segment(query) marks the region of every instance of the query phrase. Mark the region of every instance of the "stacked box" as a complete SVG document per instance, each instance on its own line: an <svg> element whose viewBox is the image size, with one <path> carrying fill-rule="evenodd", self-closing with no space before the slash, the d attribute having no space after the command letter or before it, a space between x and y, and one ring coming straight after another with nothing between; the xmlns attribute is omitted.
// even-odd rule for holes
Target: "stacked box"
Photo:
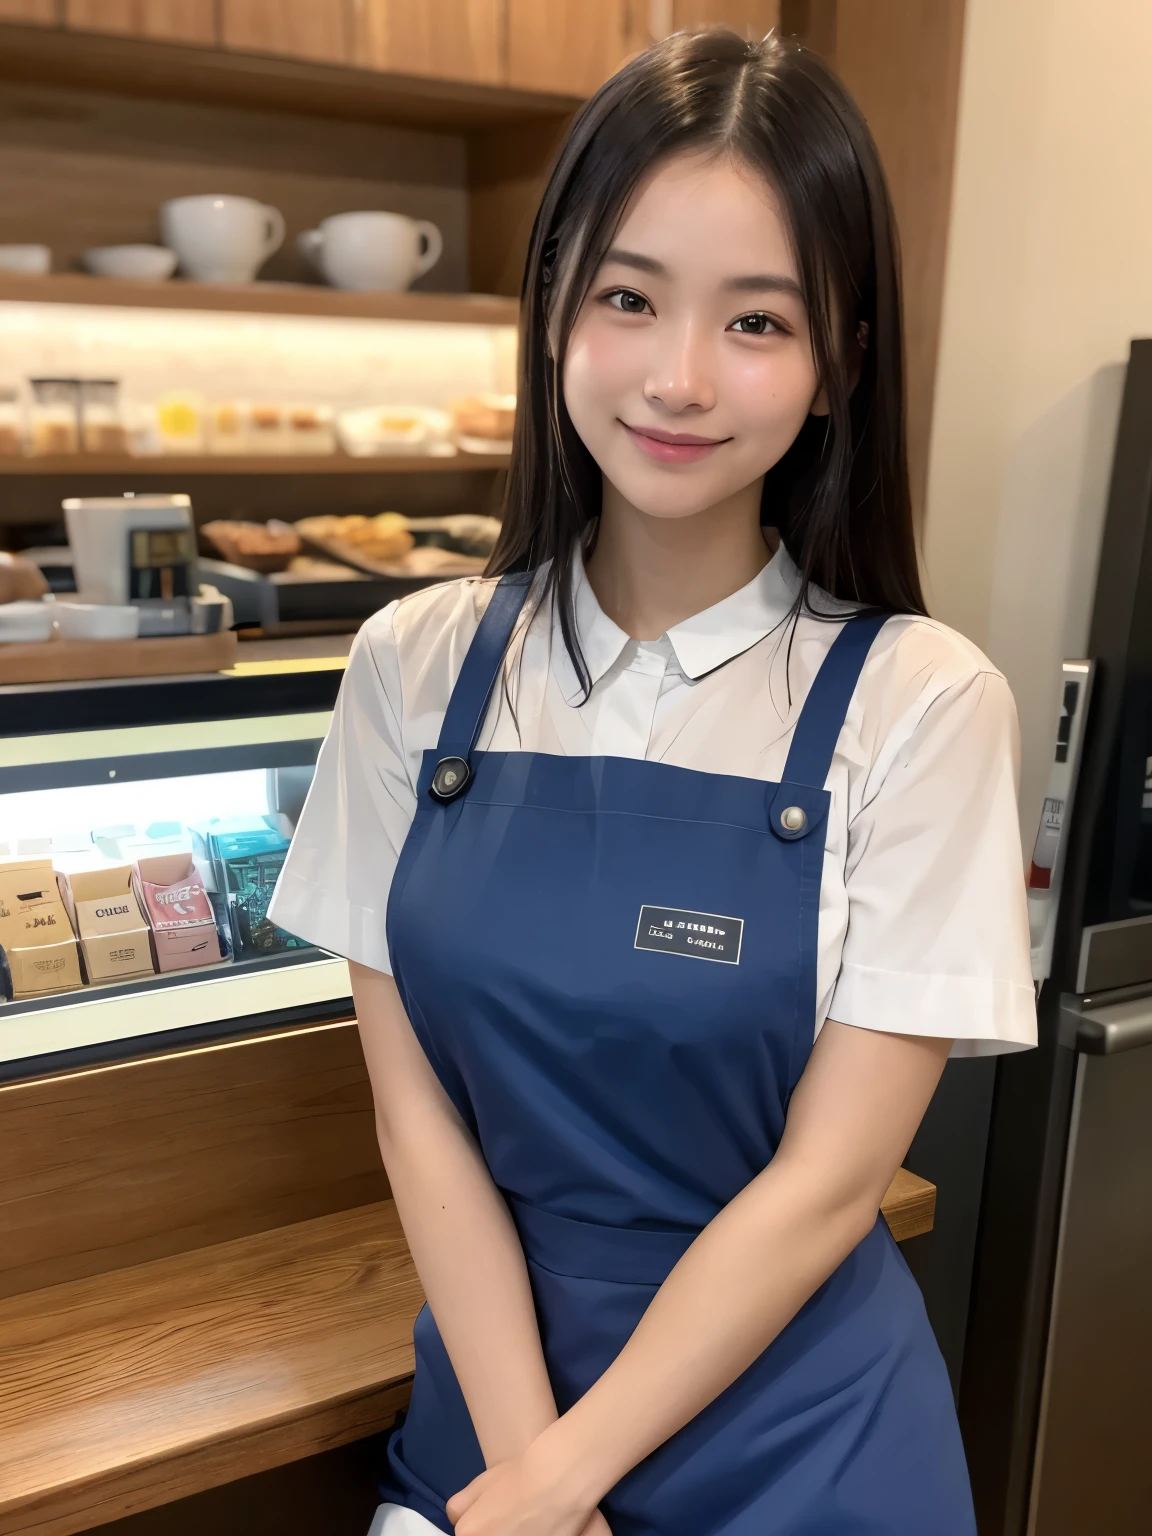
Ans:
<svg viewBox="0 0 1152 1536"><path fill-rule="evenodd" d="M76 989L83 985L77 942L50 859L0 860L0 945L5 957L13 997L19 999Z"/></svg>

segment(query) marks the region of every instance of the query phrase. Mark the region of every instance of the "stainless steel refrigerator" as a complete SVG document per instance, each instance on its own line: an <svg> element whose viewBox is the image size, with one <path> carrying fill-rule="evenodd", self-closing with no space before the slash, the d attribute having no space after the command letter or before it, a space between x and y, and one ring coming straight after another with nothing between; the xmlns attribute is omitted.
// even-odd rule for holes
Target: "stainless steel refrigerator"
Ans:
<svg viewBox="0 0 1152 1536"><path fill-rule="evenodd" d="M1134 341L1126 368L1105 371L1075 400L1061 402L1042 431L1021 452L1035 469L1007 513L1003 571L989 650L1009 674L1031 732L1021 825L1039 850L1059 832L1058 888L1051 890L1050 952L1040 964L1040 1049L997 1061L961 1379L960 1410L982 1536L1147 1536L1152 1530L1152 340ZM1066 659L1090 682L1074 798L1040 797L1036 762L1056 763L1068 747ZM1093 509L1089 472L1078 483L1060 421L1080 432L1083 464L1111 462L1105 492ZM1064 657L1050 654L1056 636L1063 640ZM1039 884L1049 879L1042 857Z"/></svg>

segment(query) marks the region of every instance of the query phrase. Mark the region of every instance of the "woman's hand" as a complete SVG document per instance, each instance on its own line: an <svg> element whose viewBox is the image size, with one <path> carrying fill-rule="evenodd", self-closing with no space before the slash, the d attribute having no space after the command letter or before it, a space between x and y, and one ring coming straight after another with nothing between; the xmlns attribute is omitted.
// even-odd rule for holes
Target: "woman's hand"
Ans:
<svg viewBox="0 0 1152 1536"><path fill-rule="evenodd" d="M565 1488L562 1482L550 1474L529 1454L491 1467L448 1500L447 1513L457 1536L612 1536L603 1514L576 1491Z"/></svg>

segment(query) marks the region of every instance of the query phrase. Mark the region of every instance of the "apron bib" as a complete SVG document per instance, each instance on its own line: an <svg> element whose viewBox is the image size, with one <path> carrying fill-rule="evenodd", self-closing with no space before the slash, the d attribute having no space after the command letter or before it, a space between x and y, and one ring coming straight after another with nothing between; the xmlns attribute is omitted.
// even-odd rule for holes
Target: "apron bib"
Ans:
<svg viewBox="0 0 1152 1536"><path fill-rule="evenodd" d="M830 797L823 786L850 698L882 616L848 621L827 654L799 717L781 783L703 773L653 761L474 750L529 578L506 575L493 593L450 699L437 749L423 755L417 809L391 888L386 925L395 978L416 1035L510 1205L528 1263L544 1352L561 1413L611 1365L664 1279L697 1234L772 1158L814 1038L819 895ZM919 1290L880 1216L872 1230L741 1378L612 1489L601 1506L616 1536L975 1536L971 1498L950 1386ZM445 1501L485 1468L465 1403L427 1306L415 1323L416 1369L409 1411L391 1439L383 1499L416 1510L446 1533Z"/></svg>

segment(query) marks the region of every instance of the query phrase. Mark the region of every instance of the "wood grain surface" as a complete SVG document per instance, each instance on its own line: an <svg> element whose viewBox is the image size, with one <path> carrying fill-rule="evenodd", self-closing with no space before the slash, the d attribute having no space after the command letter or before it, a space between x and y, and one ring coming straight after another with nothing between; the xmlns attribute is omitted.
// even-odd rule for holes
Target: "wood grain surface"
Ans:
<svg viewBox="0 0 1152 1536"><path fill-rule="evenodd" d="M329 63L350 62L351 46L348 26L350 7L346 7L343 0L219 0L221 41L225 47L271 54L280 54Z"/></svg>
<svg viewBox="0 0 1152 1536"><path fill-rule="evenodd" d="M217 0L64 0L64 18L67 25L80 30L117 33L177 42L213 44L217 41Z"/></svg>
<svg viewBox="0 0 1152 1536"><path fill-rule="evenodd" d="M36 1532L38 1536L63 1536L386 1428L405 1401L412 1366L411 1327L423 1298L390 1200L217 1246L0 1301L0 1533Z"/></svg>
<svg viewBox="0 0 1152 1536"><path fill-rule="evenodd" d="M0 0L0 20L13 21L54 26L59 21L58 0Z"/></svg>
<svg viewBox="0 0 1152 1536"><path fill-rule="evenodd" d="M215 311L383 320L428 321L491 325L516 325L519 305L508 298L485 293L359 292L332 289L318 284L261 281L250 284L199 283L181 279L163 281L102 278L79 273L61 272L39 277L0 272L0 301L101 305L135 308Z"/></svg>
<svg viewBox="0 0 1152 1536"><path fill-rule="evenodd" d="M404 1402L412 1366L411 1327L423 1295L391 1200L11 1298L0 1307L0 1536L21 1532L62 1536L385 1429ZM885 1199L884 1214L898 1237L930 1228L935 1189L902 1169Z"/></svg>
<svg viewBox="0 0 1152 1536"><path fill-rule="evenodd" d="M378 1151L370 1089L354 1022L263 1035L0 1087L0 1296L99 1273L384 1199L390 1193Z"/></svg>
<svg viewBox="0 0 1152 1536"><path fill-rule="evenodd" d="M237 657L237 635L228 629L212 635L191 635L103 641L51 640L40 643L0 642L0 685L219 672L233 667Z"/></svg>
<svg viewBox="0 0 1152 1536"><path fill-rule="evenodd" d="M80 302L384 318L463 319L476 308L465 303L449 312L430 300L439 293L462 294L467 290L467 200L464 144L458 136L370 124L320 120L292 111L271 112L185 102L168 96L154 100L34 86L0 79L0 242L41 241L52 248L54 274L29 291L27 282L6 287L4 296ZM285 217L288 238L260 269L261 282L249 285L120 282L71 273L89 247L158 240L158 209L168 198L223 194L250 197L276 207ZM296 235L338 212L375 207L434 221L444 236L444 256L419 285L424 294L344 295L322 287L296 245ZM133 39L56 32L40 34L45 41L84 41L93 50L137 47ZM201 55L194 46L142 43L167 55ZM8 75L11 53L6 35L0 37L0 75Z"/></svg>
<svg viewBox="0 0 1152 1536"><path fill-rule="evenodd" d="M897 1172L884 1198L881 1210L896 1241L902 1241L931 1231L934 1224L936 1196L936 1186L902 1167Z"/></svg>
<svg viewBox="0 0 1152 1536"><path fill-rule="evenodd" d="M923 513L950 209L965 0L840 0L835 13L835 66L861 108L878 145L890 187L901 238L906 329L909 468L917 515Z"/></svg>
<svg viewBox="0 0 1152 1536"><path fill-rule="evenodd" d="M492 471L508 468L509 455L461 453L451 457L386 454L365 458L353 457L342 453L320 456L263 455L258 456L168 455L160 457L98 457L81 454L51 458L24 457L0 460L0 477L59 476L81 477L90 482L94 476L143 477L153 481L161 477L180 476L182 485L188 475L243 476L314 476L382 474L430 474L461 471Z"/></svg>
<svg viewBox="0 0 1152 1536"><path fill-rule="evenodd" d="M623 63L627 47L626 0L547 0L507 0L508 83L529 90L566 92L589 97Z"/></svg>
<svg viewBox="0 0 1152 1536"><path fill-rule="evenodd" d="M352 23L352 53L354 62L362 66L402 73L493 84L504 83L504 0L426 0L420 5L408 0L355 0Z"/></svg>

